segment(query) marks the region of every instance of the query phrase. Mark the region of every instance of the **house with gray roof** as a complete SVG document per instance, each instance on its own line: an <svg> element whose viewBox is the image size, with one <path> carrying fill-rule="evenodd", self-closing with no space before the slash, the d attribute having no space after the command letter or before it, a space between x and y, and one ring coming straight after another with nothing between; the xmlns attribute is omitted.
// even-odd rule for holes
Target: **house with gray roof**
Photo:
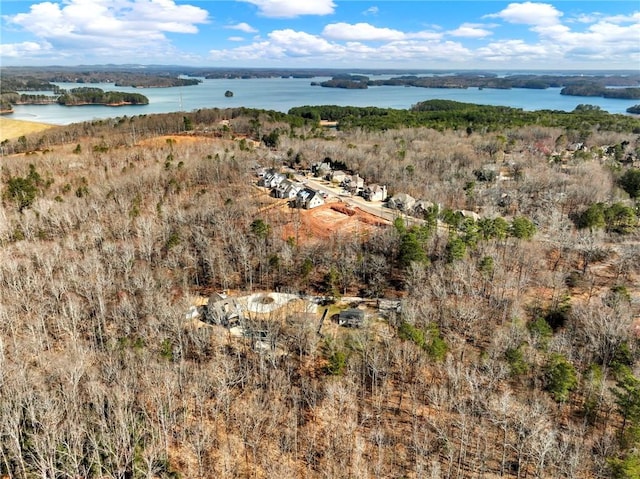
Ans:
<svg viewBox="0 0 640 479"><path fill-rule="evenodd" d="M388 207L392 209L396 209L402 211L407 211L411 210L414 206L416 202L415 198L405 193L398 193L388 200Z"/></svg>
<svg viewBox="0 0 640 479"><path fill-rule="evenodd" d="M362 195L366 200L371 201L384 201L387 197L387 189L385 185L370 184L363 189Z"/></svg>
<svg viewBox="0 0 640 479"><path fill-rule="evenodd" d="M302 188L300 184L287 179L284 179L281 183L277 185L272 189L272 193L274 197L284 199L294 199Z"/></svg>
<svg viewBox="0 0 640 479"><path fill-rule="evenodd" d="M258 185L271 189L274 188L287 178L285 175L272 170L265 173L258 182Z"/></svg>
<svg viewBox="0 0 640 479"><path fill-rule="evenodd" d="M324 200L319 192L308 187L299 191L296 197L296 206L302 208L307 209L311 209L319 206L324 204Z"/></svg>

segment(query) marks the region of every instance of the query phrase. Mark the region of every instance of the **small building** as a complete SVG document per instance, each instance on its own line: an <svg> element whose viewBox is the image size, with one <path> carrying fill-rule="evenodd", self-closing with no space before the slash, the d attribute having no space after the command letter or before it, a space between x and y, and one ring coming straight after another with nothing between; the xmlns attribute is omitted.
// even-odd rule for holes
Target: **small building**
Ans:
<svg viewBox="0 0 640 479"><path fill-rule="evenodd" d="M341 184L349 175L343 171L341 170L337 170L335 171L330 172L326 175L326 179L331 182Z"/></svg>
<svg viewBox="0 0 640 479"><path fill-rule="evenodd" d="M324 200L319 192L308 187L301 190L297 193L296 200L296 206L302 208L307 209L311 209L320 206L324 204Z"/></svg>
<svg viewBox="0 0 640 479"><path fill-rule="evenodd" d="M279 184L271 190L274 197L284 199L292 199L296 197L298 193L302 188L299 184L291 181L286 179Z"/></svg>
<svg viewBox="0 0 640 479"><path fill-rule="evenodd" d="M364 188L364 179L357 174L353 175L349 175L344 178L340 185L346 190L350 191L352 193L356 193Z"/></svg>
<svg viewBox="0 0 640 479"><path fill-rule="evenodd" d="M215 299L214 295L212 295L206 308L204 317L207 322L224 326L230 328L238 325L244 321L244 314L243 309L235 299L231 298Z"/></svg>
<svg viewBox="0 0 640 479"><path fill-rule="evenodd" d="M387 189L385 184L381 186L376 184L371 184L364 188L362 195L366 200L371 201L384 201L387 197Z"/></svg>
<svg viewBox="0 0 640 479"><path fill-rule="evenodd" d="M425 200L418 200L413 207L413 212L415 216L420 217L425 217L426 213L433 212L437 205L429 201Z"/></svg>
<svg viewBox="0 0 640 479"><path fill-rule="evenodd" d="M287 178L284 174L274 172L273 170L269 170L263 175L258 182L258 185L271 189L274 188Z"/></svg>
<svg viewBox="0 0 640 479"><path fill-rule="evenodd" d="M416 201L413 197L405 193L398 193L388 200L388 207L392 209L396 209L402 211L410 211L415 205Z"/></svg>
<svg viewBox="0 0 640 479"><path fill-rule="evenodd" d="M361 327L364 321L365 315L363 310L355 308L350 308L352 309L347 309L340 312L338 318L338 323L340 326L351 327Z"/></svg>
<svg viewBox="0 0 640 479"><path fill-rule="evenodd" d="M331 167L329 163L327 162L317 162L312 165L311 170L312 174L316 177L323 177L328 173L331 171Z"/></svg>

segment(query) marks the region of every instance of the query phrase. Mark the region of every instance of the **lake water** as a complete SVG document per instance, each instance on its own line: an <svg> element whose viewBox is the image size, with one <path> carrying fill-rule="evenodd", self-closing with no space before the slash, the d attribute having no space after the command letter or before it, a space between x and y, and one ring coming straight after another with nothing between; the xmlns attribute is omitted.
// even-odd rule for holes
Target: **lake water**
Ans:
<svg viewBox="0 0 640 479"><path fill-rule="evenodd" d="M294 106L311 105L371 106L405 109L421 101L432 99L446 99L471 103L508 106L531 110L545 109L571 111L580 103L595 105L611 113L624 113L628 107L638 104L638 100L607 99L603 98L562 96L558 87L544 90L518 89L505 90L472 88L464 89L439 89L396 86L371 87L365 90L350 90L311 86L311 81L320 82L330 78L318 77L313 79L283 78L249 79L219 79L205 80L199 85L180 87L139 89L128 87L117 87L110 83L85 84L56 83L63 88L68 89L84 86L98 87L106 91L112 90L141 93L149 98L149 105L110 107L89 105L69 107L57 105L17 105L9 118L56 124L65 124L112 117L181 111L186 112L203 108L245 107L280 111L285 112ZM229 89L235 95L227 99L223 94ZM372 79L380 78L372 75Z"/></svg>

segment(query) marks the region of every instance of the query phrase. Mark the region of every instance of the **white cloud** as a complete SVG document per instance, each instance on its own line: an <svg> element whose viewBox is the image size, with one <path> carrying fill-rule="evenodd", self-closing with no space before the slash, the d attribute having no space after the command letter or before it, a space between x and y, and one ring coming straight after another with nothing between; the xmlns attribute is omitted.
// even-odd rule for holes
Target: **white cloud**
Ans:
<svg viewBox="0 0 640 479"><path fill-rule="evenodd" d="M332 58L336 55L340 55L344 51L341 46L334 44L314 35L289 29L272 31L266 39L258 41L252 44L225 50L213 50L209 52L213 60L240 62L263 60L267 62L276 60L299 59L310 59L317 60L321 58Z"/></svg>
<svg viewBox="0 0 640 479"><path fill-rule="evenodd" d="M374 16L378 14L379 12L379 8L376 6L372 6L362 12L364 16L365 15L372 15Z"/></svg>
<svg viewBox="0 0 640 479"><path fill-rule="evenodd" d="M322 33L324 37L334 40L361 41L383 41L398 40L406 38L406 35L400 31L387 28L379 28L367 23L347 24L349 23L333 23L325 26Z"/></svg>
<svg viewBox="0 0 640 479"><path fill-rule="evenodd" d="M41 44L39 43L26 41L26 42L7 44L0 44L0 57L7 58L20 58L24 56L33 56L49 54L51 49L50 45L46 43Z"/></svg>
<svg viewBox="0 0 640 479"><path fill-rule="evenodd" d="M493 62L500 62L506 64L511 64L515 61L522 65L528 62L537 62L551 58L559 53L551 46L539 44L528 44L521 40L500 40L502 41L493 42L484 47L478 48L475 53L482 59Z"/></svg>
<svg viewBox="0 0 640 479"><path fill-rule="evenodd" d="M551 4L528 2L522 3L511 3L503 10L495 14L491 14L484 16L487 18L500 18L510 23L532 25L552 25L558 23L562 13Z"/></svg>
<svg viewBox="0 0 640 479"><path fill-rule="evenodd" d="M258 31L247 23L245 22L241 22L241 23L230 25L225 26L224 28L229 29L241 31L247 33L255 33Z"/></svg>
<svg viewBox="0 0 640 479"><path fill-rule="evenodd" d="M553 64L567 68L577 64L584 65L590 63L595 67L601 67L605 65L628 66L640 64L640 11L627 15L614 15L608 17L600 13L584 13L566 20L568 24L581 23L582 31L575 31L560 21L563 14L550 4L526 2L527 3L512 3L499 13L486 16L493 18L500 18L508 22L527 25L538 37L534 43L513 39L507 39L491 43L477 50L479 57L488 61L515 62L537 62L540 66Z"/></svg>
<svg viewBox="0 0 640 479"><path fill-rule="evenodd" d="M636 23L636 24L640 22L640 10L629 15L618 15L610 16L603 19L607 21L613 23Z"/></svg>
<svg viewBox="0 0 640 479"><path fill-rule="evenodd" d="M449 35L460 37L475 38L482 38L487 36L492 35L493 32L483 27L483 25L467 23L465 23L456 29L448 32Z"/></svg>
<svg viewBox="0 0 640 479"><path fill-rule="evenodd" d="M12 27L19 27L51 45L52 49L60 56L70 55L81 51L83 57L93 55L108 56L115 62L114 54L122 55L122 61L126 60L126 55L136 53L142 57L165 53L172 50L170 43L165 37L165 33L198 33L197 25L207 22L208 12L201 8L189 5L177 5L174 0L68 0L63 3L44 2L31 5L29 12L5 16L4 20Z"/></svg>
<svg viewBox="0 0 640 479"><path fill-rule="evenodd" d="M241 42L245 40L245 38L240 36L230 36L232 37L228 37L227 40L233 42Z"/></svg>
<svg viewBox="0 0 640 479"><path fill-rule="evenodd" d="M455 42L442 42L437 39L414 39L405 37L398 40L392 39L377 46L373 46L364 41L351 41L341 42L329 40L323 37L289 29L272 31L266 38L247 45L225 50L210 50L211 59L225 63L232 62L239 64L250 61L256 64L273 64L290 65L294 61L299 64L305 63L311 66L338 66L345 67L357 65L376 65L397 67L408 62L412 64L422 64L432 61L449 62L453 59L458 63L472 58L471 52L460 44Z"/></svg>
<svg viewBox="0 0 640 479"><path fill-rule="evenodd" d="M254 5L257 7L260 14L267 17L280 18L292 18L304 15L326 15L334 13L335 5L332 0L240 0Z"/></svg>
<svg viewBox="0 0 640 479"><path fill-rule="evenodd" d="M380 28L367 23L347 24L349 23L335 23L326 25L322 32L322 36L331 40L350 41L394 41L410 39L437 40L443 36L439 33L431 32L427 31L406 33L401 31L388 28Z"/></svg>

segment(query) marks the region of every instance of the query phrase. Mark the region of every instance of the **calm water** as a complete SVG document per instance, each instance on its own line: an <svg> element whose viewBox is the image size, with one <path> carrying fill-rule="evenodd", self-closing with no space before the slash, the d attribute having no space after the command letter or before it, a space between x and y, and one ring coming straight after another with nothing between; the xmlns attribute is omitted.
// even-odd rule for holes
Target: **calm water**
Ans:
<svg viewBox="0 0 640 479"><path fill-rule="evenodd" d="M329 78L318 77L311 79L277 78L263 79L205 80L199 85L183 87L135 89L128 87L116 87L111 83L85 84L102 89L142 93L149 98L150 104L142 106L107 107L101 106L20 105L14 107L15 111L9 118L35 121L56 124L65 124L112 117L180 111L190 111L202 108L248 107L286 112L294 106L331 104L345 106L372 106L396 108L408 108L420 101L432 99L446 99L479 104L502 105L531 110L549 109L571 111L580 103L596 105L611 113L625 113L626 108L636 104L639 100L625 100L585 97L561 96L559 88L543 90L514 89L510 90L480 89L431 89L427 88L383 86L360 90L333 89L310 85L311 81L320 82ZM71 89L82 85L71 83L58 83L62 88ZM226 89L235 93L231 98L224 97Z"/></svg>

